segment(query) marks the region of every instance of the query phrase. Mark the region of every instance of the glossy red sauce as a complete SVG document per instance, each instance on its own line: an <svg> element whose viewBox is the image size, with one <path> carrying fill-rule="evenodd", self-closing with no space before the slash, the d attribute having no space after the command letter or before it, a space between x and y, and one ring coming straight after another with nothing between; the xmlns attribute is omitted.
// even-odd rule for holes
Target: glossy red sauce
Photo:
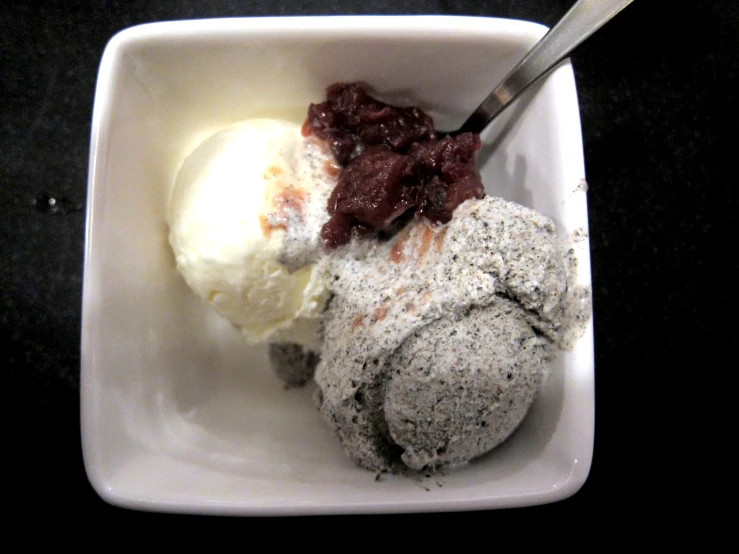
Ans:
<svg viewBox="0 0 739 554"><path fill-rule="evenodd" d="M469 133L438 138L431 118L419 108L391 106L371 97L359 83L336 83L327 89L326 102L309 106L307 121L303 128L303 135L313 134L327 143L341 168L338 181L329 199L327 209L331 217L321 230L321 236L328 249L349 242L353 233L364 235L377 231L397 230L399 218L413 212L437 223L448 222L457 206L468 199L484 197L484 188L474 164L474 156L481 144L478 135Z"/></svg>

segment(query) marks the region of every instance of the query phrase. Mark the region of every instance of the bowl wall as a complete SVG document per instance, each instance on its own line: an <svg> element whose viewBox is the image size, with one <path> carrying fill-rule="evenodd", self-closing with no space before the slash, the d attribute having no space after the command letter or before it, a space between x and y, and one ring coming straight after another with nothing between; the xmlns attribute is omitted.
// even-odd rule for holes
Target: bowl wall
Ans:
<svg viewBox="0 0 739 554"><path fill-rule="evenodd" d="M167 241L166 210L169 193L181 161L202 139L224 126L244 118L270 116L302 121L309 103L322 101L325 86L337 81L365 81L383 101L419 105L433 115L439 129L456 128L547 29L537 24L495 19L452 17L320 17L189 21L151 24L125 30L110 41L101 63L94 108L90 165L82 334L82 440L87 473L98 494L111 503L139 509L222 514L290 514L453 510L519 506L559 500L576 492L587 477L592 456L594 415L592 329L554 362L548 384L521 428L503 445L482 459L431 476L375 475L353 465L324 424L312 400L312 388L285 390L269 368L265 348L246 345L239 331L198 300L179 276ZM533 207L554 219L563 238L581 229L585 237L576 244L580 282L588 284L590 269L582 146L575 82L567 60L486 130L478 160L488 192Z"/></svg>

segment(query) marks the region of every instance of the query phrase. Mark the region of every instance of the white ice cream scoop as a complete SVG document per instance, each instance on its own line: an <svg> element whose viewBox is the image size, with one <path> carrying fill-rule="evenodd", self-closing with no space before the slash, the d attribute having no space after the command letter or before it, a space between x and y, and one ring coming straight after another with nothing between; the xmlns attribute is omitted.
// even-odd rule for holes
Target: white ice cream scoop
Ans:
<svg viewBox="0 0 739 554"><path fill-rule="evenodd" d="M298 126L288 122L270 119L252 119L231 126L206 139L185 160L176 179L169 207L170 241L179 270L190 287L222 315L241 327L247 338L258 343L279 337L316 348L318 318L325 305L327 293L312 263L290 271L280 260L288 225L301 215L289 206L290 200L306 200L305 188L313 185L305 181L304 142Z"/></svg>

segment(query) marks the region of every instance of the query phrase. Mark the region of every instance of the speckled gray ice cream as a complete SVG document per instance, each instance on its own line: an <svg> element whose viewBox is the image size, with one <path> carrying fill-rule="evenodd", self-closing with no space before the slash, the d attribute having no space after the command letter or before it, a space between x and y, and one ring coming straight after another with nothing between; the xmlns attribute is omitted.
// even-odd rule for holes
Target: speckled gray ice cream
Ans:
<svg viewBox="0 0 739 554"><path fill-rule="evenodd" d="M402 460L409 467L419 469L425 466L466 461L492 449L509 436L522 421L539 390L545 372L548 342L534 332L523 309L515 302L502 298L485 307L475 307L457 317L444 317L422 328L405 340L388 361L394 372L390 377L384 399L384 414L391 440L403 449Z"/></svg>
<svg viewBox="0 0 739 554"><path fill-rule="evenodd" d="M315 377L321 392L321 409L323 416L342 441L349 456L364 467L375 470L389 469L394 451L401 452L403 461L412 468L469 460L486 452L507 438L524 417L540 388L547 356L562 326L567 283L565 266L552 221L531 209L493 197L460 205L449 224L438 228L418 219L387 243L356 242L324 260L324 270L334 296L324 317L324 345Z"/></svg>

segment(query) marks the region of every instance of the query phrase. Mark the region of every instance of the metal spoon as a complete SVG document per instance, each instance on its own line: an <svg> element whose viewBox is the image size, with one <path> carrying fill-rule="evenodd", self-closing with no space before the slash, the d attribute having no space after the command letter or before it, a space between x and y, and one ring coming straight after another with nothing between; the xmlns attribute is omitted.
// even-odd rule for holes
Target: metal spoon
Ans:
<svg viewBox="0 0 739 554"><path fill-rule="evenodd" d="M448 134L455 135L464 132L480 133L497 115L533 83L548 73L556 65L566 57L578 46L634 0L578 0L556 25L545 34L472 114L459 129Z"/></svg>

